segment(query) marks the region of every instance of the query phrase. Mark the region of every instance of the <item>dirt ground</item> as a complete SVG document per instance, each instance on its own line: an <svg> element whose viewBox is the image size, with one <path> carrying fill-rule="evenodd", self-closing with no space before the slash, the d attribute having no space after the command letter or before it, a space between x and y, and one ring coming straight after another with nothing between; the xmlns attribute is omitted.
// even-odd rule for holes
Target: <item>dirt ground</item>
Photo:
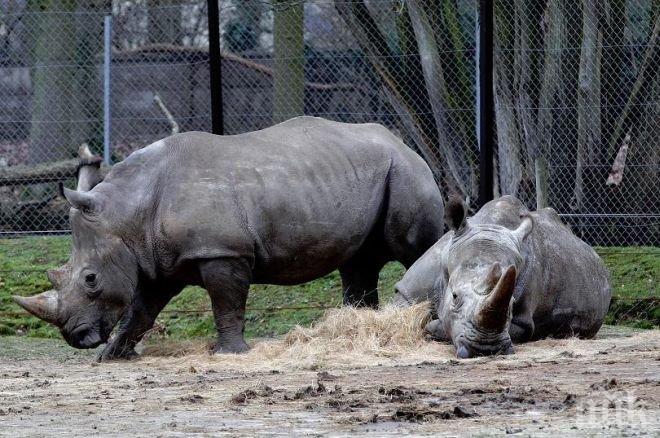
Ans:
<svg viewBox="0 0 660 438"><path fill-rule="evenodd" d="M449 346L439 345L424 358L417 356L393 358L384 355L381 363L357 368L349 362L335 362L326 366L300 360L306 365L280 365L272 361L241 363L241 359L227 360L196 354L173 357L144 356L137 361L94 364L91 353L80 353L56 341L0 337L0 436L87 436L91 434L156 436L199 435L375 435L493 435L514 434L518 436L660 435L660 331L635 331L605 327L596 340L547 340L520 346L514 356L456 361Z"/></svg>

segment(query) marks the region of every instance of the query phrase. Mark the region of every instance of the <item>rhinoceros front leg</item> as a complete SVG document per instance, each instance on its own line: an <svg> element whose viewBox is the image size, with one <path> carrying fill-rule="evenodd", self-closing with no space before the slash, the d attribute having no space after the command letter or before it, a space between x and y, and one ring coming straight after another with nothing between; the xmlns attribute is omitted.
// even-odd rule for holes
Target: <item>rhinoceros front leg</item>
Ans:
<svg viewBox="0 0 660 438"><path fill-rule="evenodd" d="M139 356L135 351L135 347L142 339L145 334L152 328L157 316L174 295L181 291L182 287L171 285L168 288L163 285L159 287L151 287L132 302L120 324L114 337L106 346L97 357L98 361L129 359Z"/></svg>
<svg viewBox="0 0 660 438"><path fill-rule="evenodd" d="M213 353L241 353L247 351L249 347L244 339L245 317L246 302L251 278L251 271L248 263L240 259L216 259L202 262L199 267L204 286L208 292L211 300L215 323L218 333L218 340Z"/></svg>

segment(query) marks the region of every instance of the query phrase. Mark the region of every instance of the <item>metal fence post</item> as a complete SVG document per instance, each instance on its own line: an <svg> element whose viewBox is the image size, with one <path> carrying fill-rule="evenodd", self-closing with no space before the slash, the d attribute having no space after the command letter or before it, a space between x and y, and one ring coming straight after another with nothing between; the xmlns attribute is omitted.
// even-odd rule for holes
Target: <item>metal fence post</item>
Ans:
<svg viewBox="0 0 660 438"><path fill-rule="evenodd" d="M223 106L222 89L222 74L220 44L219 11L218 0L207 0L208 27L209 43L209 67L210 83L211 105L212 133L220 135L224 134Z"/></svg>
<svg viewBox="0 0 660 438"><path fill-rule="evenodd" d="M477 50L478 76L478 140L480 156L479 199L479 206L483 206L487 202L493 199L493 153L495 115L494 108L493 79L493 0L480 0L477 25L478 29Z"/></svg>
<svg viewBox="0 0 660 438"><path fill-rule="evenodd" d="M104 52L103 75L103 107L104 135L103 154L105 165L111 165L111 90L111 55L112 33L112 16L108 15L104 17Z"/></svg>

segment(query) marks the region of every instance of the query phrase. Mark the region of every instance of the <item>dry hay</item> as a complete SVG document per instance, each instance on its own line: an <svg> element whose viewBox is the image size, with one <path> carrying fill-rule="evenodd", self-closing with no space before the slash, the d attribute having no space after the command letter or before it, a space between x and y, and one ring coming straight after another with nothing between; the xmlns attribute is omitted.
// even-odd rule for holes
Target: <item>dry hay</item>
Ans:
<svg viewBox="0 0 660 438"><path fill-rule="evenodd" d="M313 369L330 366L340 367L344 366L357 367L392 364L415 363L435 357L451 358L451 346L424 341L423 329L429 318L429 303L422 303L408 308L388 306L378 310L345 307L326 311L323 317L308 327L297 326L282 338L258 340L248 353L240 355L227 354L211 356L207 353L210 345L197 341L176 342L164 339L153 340L147 344L143 353L144 360L155 360L159 357L179 357L189 363L200 361L217 364L230 369L269 369L281 367L295 369Z"/></svg>
<svg viewBox="0 0 660 438"><path fill-rule="evenodd" d="M153 365L194 367L201 366L240 371L258 371L280 369L358 368L381 365L385 366L418 364L422 362L445 363L456 361L454 348L449 344L424 340L423 328L429 319L429 303L422 303L409 308L386 307L378 311L346 307L327 311L322 318L309 327L297 326L282 338L256 340L248 353L239 355L233 354L209 355L211 344L203 341L175 341L164 338L149 340L143 352L142 360ZM656 330L628 332L622 336L612 327L605 327L594 340L566 339L548 339L514 346L516 353L510 356L482 357L464 360L473 363L489 362L494 365L519 367L532 362L536 363L581 360L586 362L598 355L606 354L616 347L616 351L641 351L653 355L660 350L660 332Z"/></svg>

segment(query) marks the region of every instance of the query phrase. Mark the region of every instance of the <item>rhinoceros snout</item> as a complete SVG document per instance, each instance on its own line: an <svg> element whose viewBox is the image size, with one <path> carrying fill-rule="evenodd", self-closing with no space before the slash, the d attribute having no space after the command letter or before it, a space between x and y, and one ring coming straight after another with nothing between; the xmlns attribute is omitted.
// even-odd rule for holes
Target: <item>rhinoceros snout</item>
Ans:
<svg viewBox="0 0 660 438"><path fill-rule="evenodd" d="M509 355L514 353L514 348L510 341L506 341L500 344L475 346L477 345L460 343L456 347L456 356L460 359L464 359L482 356L501 355Z"/></svg>

